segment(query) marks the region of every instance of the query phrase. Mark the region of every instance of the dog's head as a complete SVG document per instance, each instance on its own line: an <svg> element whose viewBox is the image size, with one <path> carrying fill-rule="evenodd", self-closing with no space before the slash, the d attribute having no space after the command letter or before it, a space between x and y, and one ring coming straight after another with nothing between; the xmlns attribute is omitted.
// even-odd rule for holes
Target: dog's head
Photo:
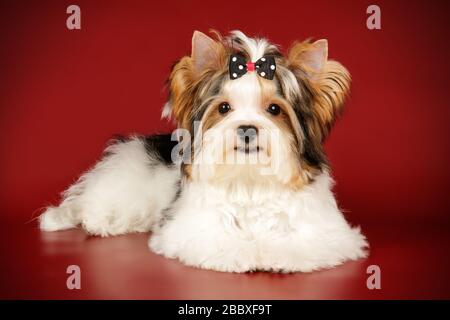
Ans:
<svg viewBox="0 0 450 320"><path fill-rule="evenodd" d="M343 105L344 99L349 89L350 75L340 63L327 59L328 48L326 40L295 42L284 56L276 46L263 39L249 38L240 31L233 31L229 37L224 38L214 32L214 40L201 32L195 31L192 40L192 53L175 64L169 78L169 99L163 111L163 116L174 118L179 128L189 133L188 137L181 134L185 145L191 161L183 164L183 171L189 179L207 179L211 181L238 180L253 182L267 179L296 188L303 186L328 166L322 145Z"/></svg>

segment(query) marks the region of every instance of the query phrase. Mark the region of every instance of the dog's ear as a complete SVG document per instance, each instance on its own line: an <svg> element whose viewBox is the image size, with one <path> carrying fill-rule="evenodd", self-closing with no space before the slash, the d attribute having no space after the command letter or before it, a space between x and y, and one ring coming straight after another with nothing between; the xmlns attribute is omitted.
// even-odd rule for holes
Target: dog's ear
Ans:
<svg viewBox="0 0 450 320"><path fill-rule="evenodd" d="M287 67L294 73L301 88L306 88L304 93L309 96L310 104L309 108L312 116L307 124L310 136L318 137L321 142L327 136L336 118L342 110L345 98L348 93L350 85L350 76L346 68L336 61L328 60L328 41L323 39L312 43L309 41L294 43L288 52L287 57Z"/></svg>
<svg viewBox="0 0 450 320"><path fill-rule="evenodd" d="M196 86L203 77L222 68L226 61L225 49L219 34L215 33L218 39L214 40L201 32L195 31L192 38L192 43L191 56L185 56L173 66L169 79L169 100L165 106L163 112L163 117L170 117L173 115L179 126L187 129L189 125L189 116L192 110L194 102Z"/></svg>
<svg viewBox="0 0 450 320"><path fill-rule="evenodd" d="M293 66L297 63L301 64L304 69L312 79L317 79L321 72L328 59L328 43L326 39L321 39L311 44L308 42L297 44L294 45L289 52L289 61L291 61Z"/></svg>
<svg viewBox="0 0 450 320"><path fill-rule="evenodd" d="M198 77L200 75L207 69L219 69L223 61L223 46L220 41L216 41L209 37L203 33L195 30L192 39L192 47L191 58L193 62L195 70L194 71Z"/></svg>

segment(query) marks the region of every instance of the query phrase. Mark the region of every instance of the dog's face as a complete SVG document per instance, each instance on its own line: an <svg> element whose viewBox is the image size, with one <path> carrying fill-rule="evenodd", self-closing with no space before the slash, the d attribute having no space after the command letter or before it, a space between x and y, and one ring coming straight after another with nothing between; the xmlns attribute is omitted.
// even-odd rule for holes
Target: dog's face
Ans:
<svg viewBox="0 0 450 320"><path fill-rule="evenodd" d="M180 128L189 129L192 163L182 165L187 178L214 181L244 181L248 183L257 183L264 180L283 184L295 188L305 185L326 167L327 163L322 144L340 110L349 87L349 75L345 68L337 62L327 60L327 41L295 43L284 57L277 47L268 43L265 39L250 39L237 30L229 38L213 40L201 32L194 32L191 56L182 58L173 68L170 78L170 97L164 111L165 115L173 115ZM230 61L236 54L248 62L265 61L266 57L273 57L273 63L267 66L274 72L271 78L263 77L264 73L249 70L238 76L230 70ZM239 65L239 70L248 67Z"/></svg>

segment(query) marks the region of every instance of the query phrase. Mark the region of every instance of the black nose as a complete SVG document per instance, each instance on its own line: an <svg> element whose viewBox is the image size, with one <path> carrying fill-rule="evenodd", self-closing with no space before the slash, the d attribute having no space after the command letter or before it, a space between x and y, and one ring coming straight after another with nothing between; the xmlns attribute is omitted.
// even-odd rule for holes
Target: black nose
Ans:
<svg viewBox="0 0 450 320"><path fill-rule="evenodd" d="M256 138L257 134L258 131L256 127L252 125L240 125L237 130L237 134L241 140L245 141L247 144L255 138Z"/></svg>

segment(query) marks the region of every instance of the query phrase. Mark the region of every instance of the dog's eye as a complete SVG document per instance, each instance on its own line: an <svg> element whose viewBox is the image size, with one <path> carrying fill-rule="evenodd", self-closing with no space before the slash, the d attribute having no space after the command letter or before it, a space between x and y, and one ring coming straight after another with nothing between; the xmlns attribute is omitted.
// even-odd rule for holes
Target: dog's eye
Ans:
<svg viewBox="0 0 450 320"><path fill-rule="evenodd" d="M231 109L230 105L226 102L224 102L220 104L218 108L219 113L224 114L231 110Z"/></svg>
<svg viewBox="0 0 450 320"><path fill-rule="evenodd" d="M280 114L281 110L280 106L276 104L271 104L267 109L267 111L273 115L277 115Z"/></svg>

